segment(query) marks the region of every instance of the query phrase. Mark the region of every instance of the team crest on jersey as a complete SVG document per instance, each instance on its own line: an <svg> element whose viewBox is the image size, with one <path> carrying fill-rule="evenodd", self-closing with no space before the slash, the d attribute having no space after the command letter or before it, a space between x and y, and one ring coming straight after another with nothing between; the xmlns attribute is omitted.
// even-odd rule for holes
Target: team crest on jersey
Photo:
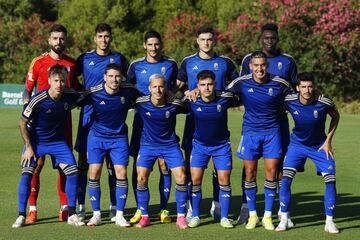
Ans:
<svg viewBox="0 0 360 240"><path fill-rule="evenodd" d="M170 117L170 112L168 111L165 112L165 117L168 118Z"/></svg>
<svg viewBox="0 0 360 240"><path fill-rule="evenodd" d="M164 75L166 70L165 66L164 68L163 66L161 69L161 74Z"/></svg>
<svg viewBox="0 0 360 240"><path fill-rule="evenodd" d="M110 63L114 63L116 61L112 58L110 58Z"/></svg>
<svg viewBox="0 0 360 240"><path fill-rule="evenodd" d="M67 112L68 108L68 103L66 101L64 104L64 110L66 110Z"/></svg>
<svg viewBox="0 0 360 240"><path fill-rule="evenodd" d="M278 69L281 70L282 68L282 62L278 62Z"/></svg>
<svg viewBox="0 0 360 240"><path fill-rule="evenodd" d="M125 103L125 99L122 95L121 99L121 103L124 104Z"/></svg>
<svg viewBox="0 0 360 240"><path fill-rule="evenodd" d="M273 96L273 89L271 88L269 88L268 93L269 96Z"/></svg>
<svg viewBox="0 0 360 240"><path fill-rule="evenodd" d="M220 112L221 112L222 108L222 107L219 103L217 106L217 111Z"/></svg>
<svg viewBox="0 0 360 240"><path fill-rule="evenodd" d="M313 113L314 117L314 118L318 118L318 111L316 110L315 109Z"/></svg>
<svg viewBox="0 0 360 240"><path fill-rule="evenodd" d="M214 63L214 69L215 71L218 70L218 63Z"/></svg>

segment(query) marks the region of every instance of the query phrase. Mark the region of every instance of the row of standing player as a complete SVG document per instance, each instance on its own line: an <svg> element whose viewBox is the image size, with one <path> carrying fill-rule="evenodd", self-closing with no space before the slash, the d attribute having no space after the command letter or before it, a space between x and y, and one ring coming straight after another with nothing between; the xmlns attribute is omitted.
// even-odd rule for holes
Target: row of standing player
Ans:
<svg viewBox="0 0 360 240"><path fill-rule="evenodd" d="M182 88L182 83L188 81L189 90L195 89L194 78L194 74L203 69L212 69L216 74L216 89L223 90L226 85L226 81L234 80L237 76L236 70L232 62L225 58L217 55L213 52L214 34L211 29L203 29L203 32L199 31L197 41L199 45L199 53L184 59L180 69L179 74L176 74L177 68L173 61L161 55L161 38L157 33L151 32L145 37L144 46L147 51L147 57L133 62L128 73L128 78L132 82L137 84L139 90L147 91L141 83L143 79L147 83L149 74L158 72L169 78L168 82L169 86L174 85L174 79L178 76L177 86ZM279 53L276 47L278 40L277 27L270 24L262 27L261 41L263 45L263 51L268 55L269 69L269 73L274 73L280 76L294 84L296 77L296 67L294 62L291 57ZM97 44L97 50L92 53L93 57L99 57L98 52L99 48L104 50L106 56L111 55L109 47L111 36L111 29L108 31L96 32L95 41ZM78 59L83 61L83 72L86 84L86 81L89 68L94 68L98 62L91 58L91 52L83 55ZM248 62L249 56L246 56L243 61L241 75L243 75L250 72L248 68ZM183 145L186 152L186 158L189 158L191 146L191 140ZM218 194L214 190L215 210L220 208L217 200ZM187 119L187 126L184 130L188 130L191 122L191 115ZM165 200L161 205L161 210L166 210L166 195ZM167 176L167 168L161 167L163 175ZM110 57L105 60L111 62L116 62L115 58ZM84 205L80 205L80 211L84 210ZM242 212L247 212L245 207L243 204ZM284 131L288 133L288 124ZM136 156L136 147L132 154ZM161 181L169 184L167 180ZM89 64L84 64L87 59ZM135 133L138 127L134 127ZM133 138L131 146L137 146L133 144ZM89 119L83 122L88 123ZM166 212L164 219L167 219ZM161 189L167 189L166 186ZM214 181L215 185L218 181ZM136 124L136 119L133 124ZM137 215L140 215L138 210ZM103 55L102 59L105 59Z"/></svg>

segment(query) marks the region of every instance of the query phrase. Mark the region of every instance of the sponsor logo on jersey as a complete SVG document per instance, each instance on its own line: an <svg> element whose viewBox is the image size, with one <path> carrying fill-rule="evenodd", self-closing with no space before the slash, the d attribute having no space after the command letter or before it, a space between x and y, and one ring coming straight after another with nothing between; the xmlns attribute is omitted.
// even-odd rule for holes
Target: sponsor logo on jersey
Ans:
<svg viewBox="0 0 360 240"><path fill-rule="evenodd" d="M31 108L27 107L24 112L24 114L23 112L24 116L29 117L31 113L32 109L31 111Z"/></svg>
<svg viewBox="0 0 360 240"><path fill-rule="evenodd" d="M217 111L220 112L221 112L222 108L220 104L218 104L217 107Z"/></svg>
<svg viewBox="0 0 360 240"><path fill-rule="evenodd" d="M45 112L47 113L51 113L52 112L51 109L49 109Z"/></svg>
<svg viewBox="0 0 360 240"><path fill-rule="evenodd" d="M253 93L254 92L253 88L251 88L247 90L249 91L247 92L252 92Z"/></svg>
<svg viewBox="0 0 360 240"><path fill-rule="evenodd" d="M314 117L314 118L318 118L318 111L316 110L315 109L313 113Z"/></svg>
<svg viewBox="0 0 360 240"><path fill-rule="evenodd" d="M28 74L28 80L30 81L34 81L32 77L33 75L30 71Z"/></svg>
<svg viewBox="0 0 360 240"><path fill-rule="evenodd" d="M150 112L146 112L147 117L148 116L151 116L151 113Z"/></svg>
<svg viewBox="0 0 360 240"><path fill-rule="evenodd" d="M90 199L90 201L96 201L96 197L94 196L93 195Z"/></svg>
<svg viewBox="0 0 360 240"><path fill-rule="evenodd" d="M165 117L168 118L170 117L170 112L168 111L165 112Z"/></svg>
<svg viewBox="0 0 360 240"><path fill-rule="evenodd" d="M230 194L222 194L222 197L229 198L230 198Z"/></svg>
<svg viewBox="0 0 360 240"><path fill-rule="evenodd" d="M268 93L269 96L273 96L273 88L269 88Z"/></svg>
<svg viewBox="0 0 360 240"><path fill-rule="evenodd" d="M282 66L282 62L278 62L278 64L277 65L279 70L281 70L283 65Z"/></svg>
<svg viewBox="0 0 360 240"><path fill-rule="evenodd" d="M334 169L332 165L331 165L326 169L330 170Z"/></svg>
<svg viewBox="0 0 360 240"><path fill-rule="evenodd" d="M164 188L164 190L162 191L166 192L170 192L170 189L168 188Z"/></svg>
<svg viewBox="0 0 360 240"><path fill-rule="evenodd" d="M141 71L141 74L146 74L147 72L145 69Z"/></svg>
<svg viewBox="0 0 360 240"><path fill-rule="evenodd" d="M218 66L219 68L218 63L214 63L214 69L215 71L218 70Z"/></svg>
<svg viewBox="0 0 360 240"><path fill-rule="evenodd" d="M193 71L198 70L198 66L196 64L192 69Z"/></svg>
<svg viewBox="0 0 360 240"><path fill-rule="evenodd" d="M125 99L122 95L121 99L121 103L124 104L125 103Z"/></svg>
<svg viewBox="0 0 360 240"><path fill-rule="evenodd" d="M292 113L295 115L299 115L299 112L297 110Z"/></svg>
<svg viewBox="0 0 360 240"><path fill-rule="evenodd" d="M161 74L164 75L166 71L166 69L167 68L163 67L161 69Z"/></svg>
<svg viewBox="0 0 360 240"><path fill-rule="evenodd" d="M66 110L67 112L68 108L68 103L66 101L64 104L64 110Z"/></svg>
<svg viewBox="0 0 360 240"><path fill-rule="evenodd" d="M95 64L92 60L89 64L89 66L91 66L95 65Z"/></svg>
<svg viewBox="0 0 360 240"><path fill-rule="evenodd" d="M109 61L111 62L109 63L114 63L116 61L112 58L111 57Z"/></svg>
<svg viewBox="0 0 360 240"><path fill-rule="evenodd" d="M68 72L70 72L70 66L68 66L67 69Z"/></svg>
<svg viewBox="0 0 360 240"><path fill-rule="evenodd" d="M105 105L106 104L103 100L102 102L101 100L100 105Z"/></svg>
<svg viewBox="0 0 360 240"><path fill-rule="evenodd" d="M201 106L200 108L199 106L196 110L196 111L201 112L202 112Z"/></svg>

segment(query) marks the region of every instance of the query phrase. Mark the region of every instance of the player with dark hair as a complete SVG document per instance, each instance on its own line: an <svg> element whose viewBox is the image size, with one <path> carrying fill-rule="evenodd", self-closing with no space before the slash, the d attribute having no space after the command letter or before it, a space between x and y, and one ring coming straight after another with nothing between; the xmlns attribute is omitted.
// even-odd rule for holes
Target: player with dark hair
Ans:
<svg viewBox="0 0 360 240"><path fill-rule="evenodd" d="M24 141L25 146L21 161L22 167L22 173L18 189L18 201L19 215L12 227L16 229L25 225L26 207L31 188L31 178L37 166L37 159L42 156L47 155L51 155L54 168L58 168L62 170L66 177L66 183L65 190L67 198L69 216L67 220L69 224L77 226L85 225L79 219L75 212L76 202L76 191L77 187L78 173L75 159L71 150L65 140L64 131L64 125L72 106L78 98L79 94L71 89L65 89L67 74L66 67L58 64L51 67L49 71L48 78L49 88L41 91L34 96L24 110L19 124L21 135Z"/></svg>
<svg viewBox="0 0 360 240"><path fill-rule="evenodd" d="M128 136L128 129L125 123L128 111L133 106L138 95L136 89L131 87L132 85L122 82L123 76L121 66L115 63L111 63L106 66L104 77L104 83L90 88L85 94L82 104L91 104L93 108L93 121L88 136L88 152L89 174L88 187L89 197L93 210L93 216L86 225L91 226L96 226L101 224L100 198L101 197L100 180L104 158L106 154L110 155L115 171L116 179L116 225L123 227L129 227L130 225L125 219L123 214L128 193L127 167L129 155Z"/></svg>
<svg viewBox="0 0 360 240"><path fill-rule="evenodd" d="M216 84L215 89L219 91L224 90L228 83L237 78L238 74L235 66L231 59L225 56L219 56L214 52L215 38L215 33L213 28L204 26L197 31L197 38L196 40L199 48L199 52L190 56L184 58L181 64L177 78L177 84L180 89L189 89L185 93L186 95L190 95L191 91L196 92L197 84L197 74L203 70L209 70L215 72L215 82ZM186 119L183 136L182 147L185 152L185 159L187 163L189 163L192 146L192 142L194 130L194 120L191 112L186 116ZM220 220L219 192L218 180L216 175L216 171L213 171L213 203L210 211L215 220ZM188 172L187 171L188 181L190 181L190 173ZM191 211L188 211L188 215L191 216Z"/></svg>
<svg viewBox="0 0 360 240"><path fill-rule="evenodd" d="M104 82L104 74L106 66L111 63L115 63L121 65L121 72L124 73L124 79L128 69L128 62L122 54L110 49L110 45L112 40L112 30L109 24L103 23L99 23L95 29L94 41L96 45L96 49L86 53L84 53L77 58L76 68L78 76L83 75L85 91ZM78 200L79 207L78 212L81 219L85 219L85 200L88 168L87 159L87 138L92 121L91 116L93 110L92 105L86 105L81 109L75 149L79 154L78 164L79 170L79 177ZM107 156L105 157L108 169L110 197L110 209L109 216L112 221L115 221L116 209L116 176L110 158Z"/></svg>
<svg viewBox="0 0 360 240"><path fill-rule="evenodd" d="M202 192L201 187L203 175L211 157L215 166L220 187L219 194L219 200L221 212L221 226L225 228L233 228L233 224L228 220L228 214L230 206L231 192L230 178L232 167L232 161L231 144L229 139L230 135L227 124L227 112L228 108L239 105L239 100L231 92L215 92L215 74L209 70L203 70L197 75L198 83L197 87L200 93L195 102L188 101L187 104L194 117L195 129L194 133L190 164L192 183L191 193L192 205L192 216L188 222L189 227L197 227L200 223L200 205L202 198Z"/></svg>
<svg viewBox="0 0 360 240"><path fill-rule="evenodd" d="M262 51L266 54L268 67L267 70L270 74L277 76L288 81L295 91L295 87L297 80L296 76L297 74L297 69L296 64L293 58L289 55L280 51L278 47L279 40L278 25L271 23L269 23L262 26L261 29L260 42L262 47ZM282 114L280 119L281 123L282 143L283 152L285 155L290 139L289 126L288 119L285 113ZM239 224L245 224L248 218L248 210L246 197L244 185L245 179L245 171L243 167L243 182L242 186L243 190L243 194L242 198L243 202L238 220ZM249 66L251 58L251 52L244 57L242 61L241 66L240 76L244 76L249 74L252 72ZM289 226L292 227L293 225L289 217ZM281 171L281 163L279 166L279 171ZM278 176L278 178L282 176Z"/></svg>
<svg viewBox="0 0 360 240"><path fill-rule="evenodd" d="M188 228L185 217L186 209L187 191L185 169L185 164L175 131L176 119L176 115L184 110L183 105L181 101L167 95L166 82L164 76L160 74L153 74L149 80L150 82L149 87L150 95L138 98L136 102L136 109L142 118L144 126L141 137L140 148L137 161L137 206L141 211L141 218L136 227L142 228L150 225L150 219L148 213L148 207L150 195L148 187L148 182L150 173L155 162L159 157L165 160L166 164L174 175L176 183L176 189L175 193L177 210L177 220L176 225L181 229Z"/></svg>
<svg viewBox="0 0 360 240"><path fill-rule="evenodd" d="M265 211L262 223L266 230L273 230L274 226L272 222L272 213L273 205L276 193L276 171L281 158L283 155L281 138L279 113L283 106L285 96L291 92L290 84L285 80L276 76L270 75L267 71L267 55L259 50L251 54L250 69L254 73L240 77L232 82L227 88L232 92L240 94L245 110L243 118L242 135L237 154L243 161L245 168L246 175L245 182L245 190L250 216L246 228L251 229L255 228L259 221L256 209L256 199L257 187L256 180L258 161L262 156L264 159L265 182L264 184L265 206Z"/></svg>
<svg viewBox="0 0 360 240"><path fill-rule="evenodd" d="M163 55L162 51L163 45L161 36L158 32L151 30L144 35L144 41L143 46L146 51L146 56L136 60L131 63L129 69L127 78L128 82L136 85L136 87L142 95L149 95L149 77L154 74L160 74L164 76L167 89L172 90L176 84L176 78L178 73L178 69L176 61L168 57ZM171 184L171 174L163 159L159 159L158 164L159 164L160 174L159 188L160 196L159 217L161 223L172 222L167 208L167 204L170 196ZM135 196L136 194L137 173L136 170L136 161L140 146L140 141L143 124L140 116L136 111L134 117L130 147L130 155L134 158L133 167L132 183ZM135 214L130 220L131 223L137 223L141 217L141 211L138 209Z"/></svg>
<svg viewBox="0 0 360 240"><path fill-rule="evenodd" d="M281 220L275 231L284 231L288 229L288 215L291 198L291 185L298 169L303 168L307 158L311 158L315 164L317 171L322 173L325 183L325 188L324 203L326 218L325 227L325 231L331 233L340 233L333 221L333 216L336 198L335 161L333 157L332 144L332 140L339 122L340 116L332 100L326 97L321 97L317 99L315 96L315 91L316 87L314 78L311 73L305 72L298 75L297 94L288 95L285 99L286 108L291 114L294 120L295 125L292 131L290 143L285 159L283 169L282 187L280 189ZM328 135L325 134L325 126L327 115L331 116L331 121L329 126Z"/></svg>
<svg viewBox="0 0 360 240"><path fill-rule="evenodd" d="M34 89L36 86L36 91L39 92L50 87L48 82L49 76L48 70L51 67L58 64L65 66L68 72L66 81L65 83L66 87L71 87L76 89L80 89L82 88L75 77L75 60L71 58L63 53L66 47L67 31L65 27L59 24L54 24L49 31L49 36L48 40L50 51L43 54L33 59L32 63L30 65L26 78L26 84L23 96L23 102L25 106L27 105ZM29 213L26 220L26 224L32 224L36 222L37 218L37 200L40 188L40 174L44 165L45 155L37 159L37 166L33 174L31 182L31 193L29 199ZM59 169L58 186L58 191L60 202L59 221L66 221L68 216L67 201L65 190L65 186L66 178L63 172ZM69 112L64 129L66 141L70 149L73 149L72 138L72 126L71 113Z"/></svg>

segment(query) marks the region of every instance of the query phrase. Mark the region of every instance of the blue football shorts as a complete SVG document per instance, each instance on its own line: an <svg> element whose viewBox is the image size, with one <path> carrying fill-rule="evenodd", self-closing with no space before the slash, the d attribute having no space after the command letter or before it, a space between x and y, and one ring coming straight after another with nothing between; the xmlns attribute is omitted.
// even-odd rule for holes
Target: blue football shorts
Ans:
<svg viewBox="0 0 360 240"><path fill-rule="evenodd" d="M127 166L129 159L129 146L127 137L110 139L106 139L94 136L93 132L90 131L88 139L88 164L101 164L104 162L104 158L107 153L109 153L113 165L118 165Z"/></svg>
<svg viewBox="0 0 360 240"><path fill-rule="evenodd" d="M276 133L265 135L258 135L251 133L244 133L241 139L239 146L237 150L237 156L244 160L257 160L262 157L265 158L279 158L283 157L281 136L280 132L274 132Z"/></svg>
<svg viewBox="0 0 360 240"><path fill-rule="evenodd" d="M229 142L224 143L217 146L206 146L199 142L200 141L193 140L191 156L190 161L190 167L197 168L207 168L209 160L212 156L216 170L232 170L232 162L231 143Z"/></svg>
<svg viewBox="0 0 360 240"><path fill-rule="evenodd" d="M328 160L326 154L324 150L318 151L317 148L305 146L301 144L290 143L288 150L285 157L283 169L287 169L285 168L296 170L303 168L307 158L312 159L316 167L317 172L329 174L335 174L335 162L333 158L329 155L329 159Z"/></svg>
<svg viewBox="0 0 360 240"><path fill-rule="evenodd" d="M152 169L155 162L158 158L164 159L167 166L171 169L179 167L185 167L185 161L184 159L178 143L175 144L162 146L158 146L140 145L140 148L136 164L137 167L142 167L153 170Z"/></svg>

